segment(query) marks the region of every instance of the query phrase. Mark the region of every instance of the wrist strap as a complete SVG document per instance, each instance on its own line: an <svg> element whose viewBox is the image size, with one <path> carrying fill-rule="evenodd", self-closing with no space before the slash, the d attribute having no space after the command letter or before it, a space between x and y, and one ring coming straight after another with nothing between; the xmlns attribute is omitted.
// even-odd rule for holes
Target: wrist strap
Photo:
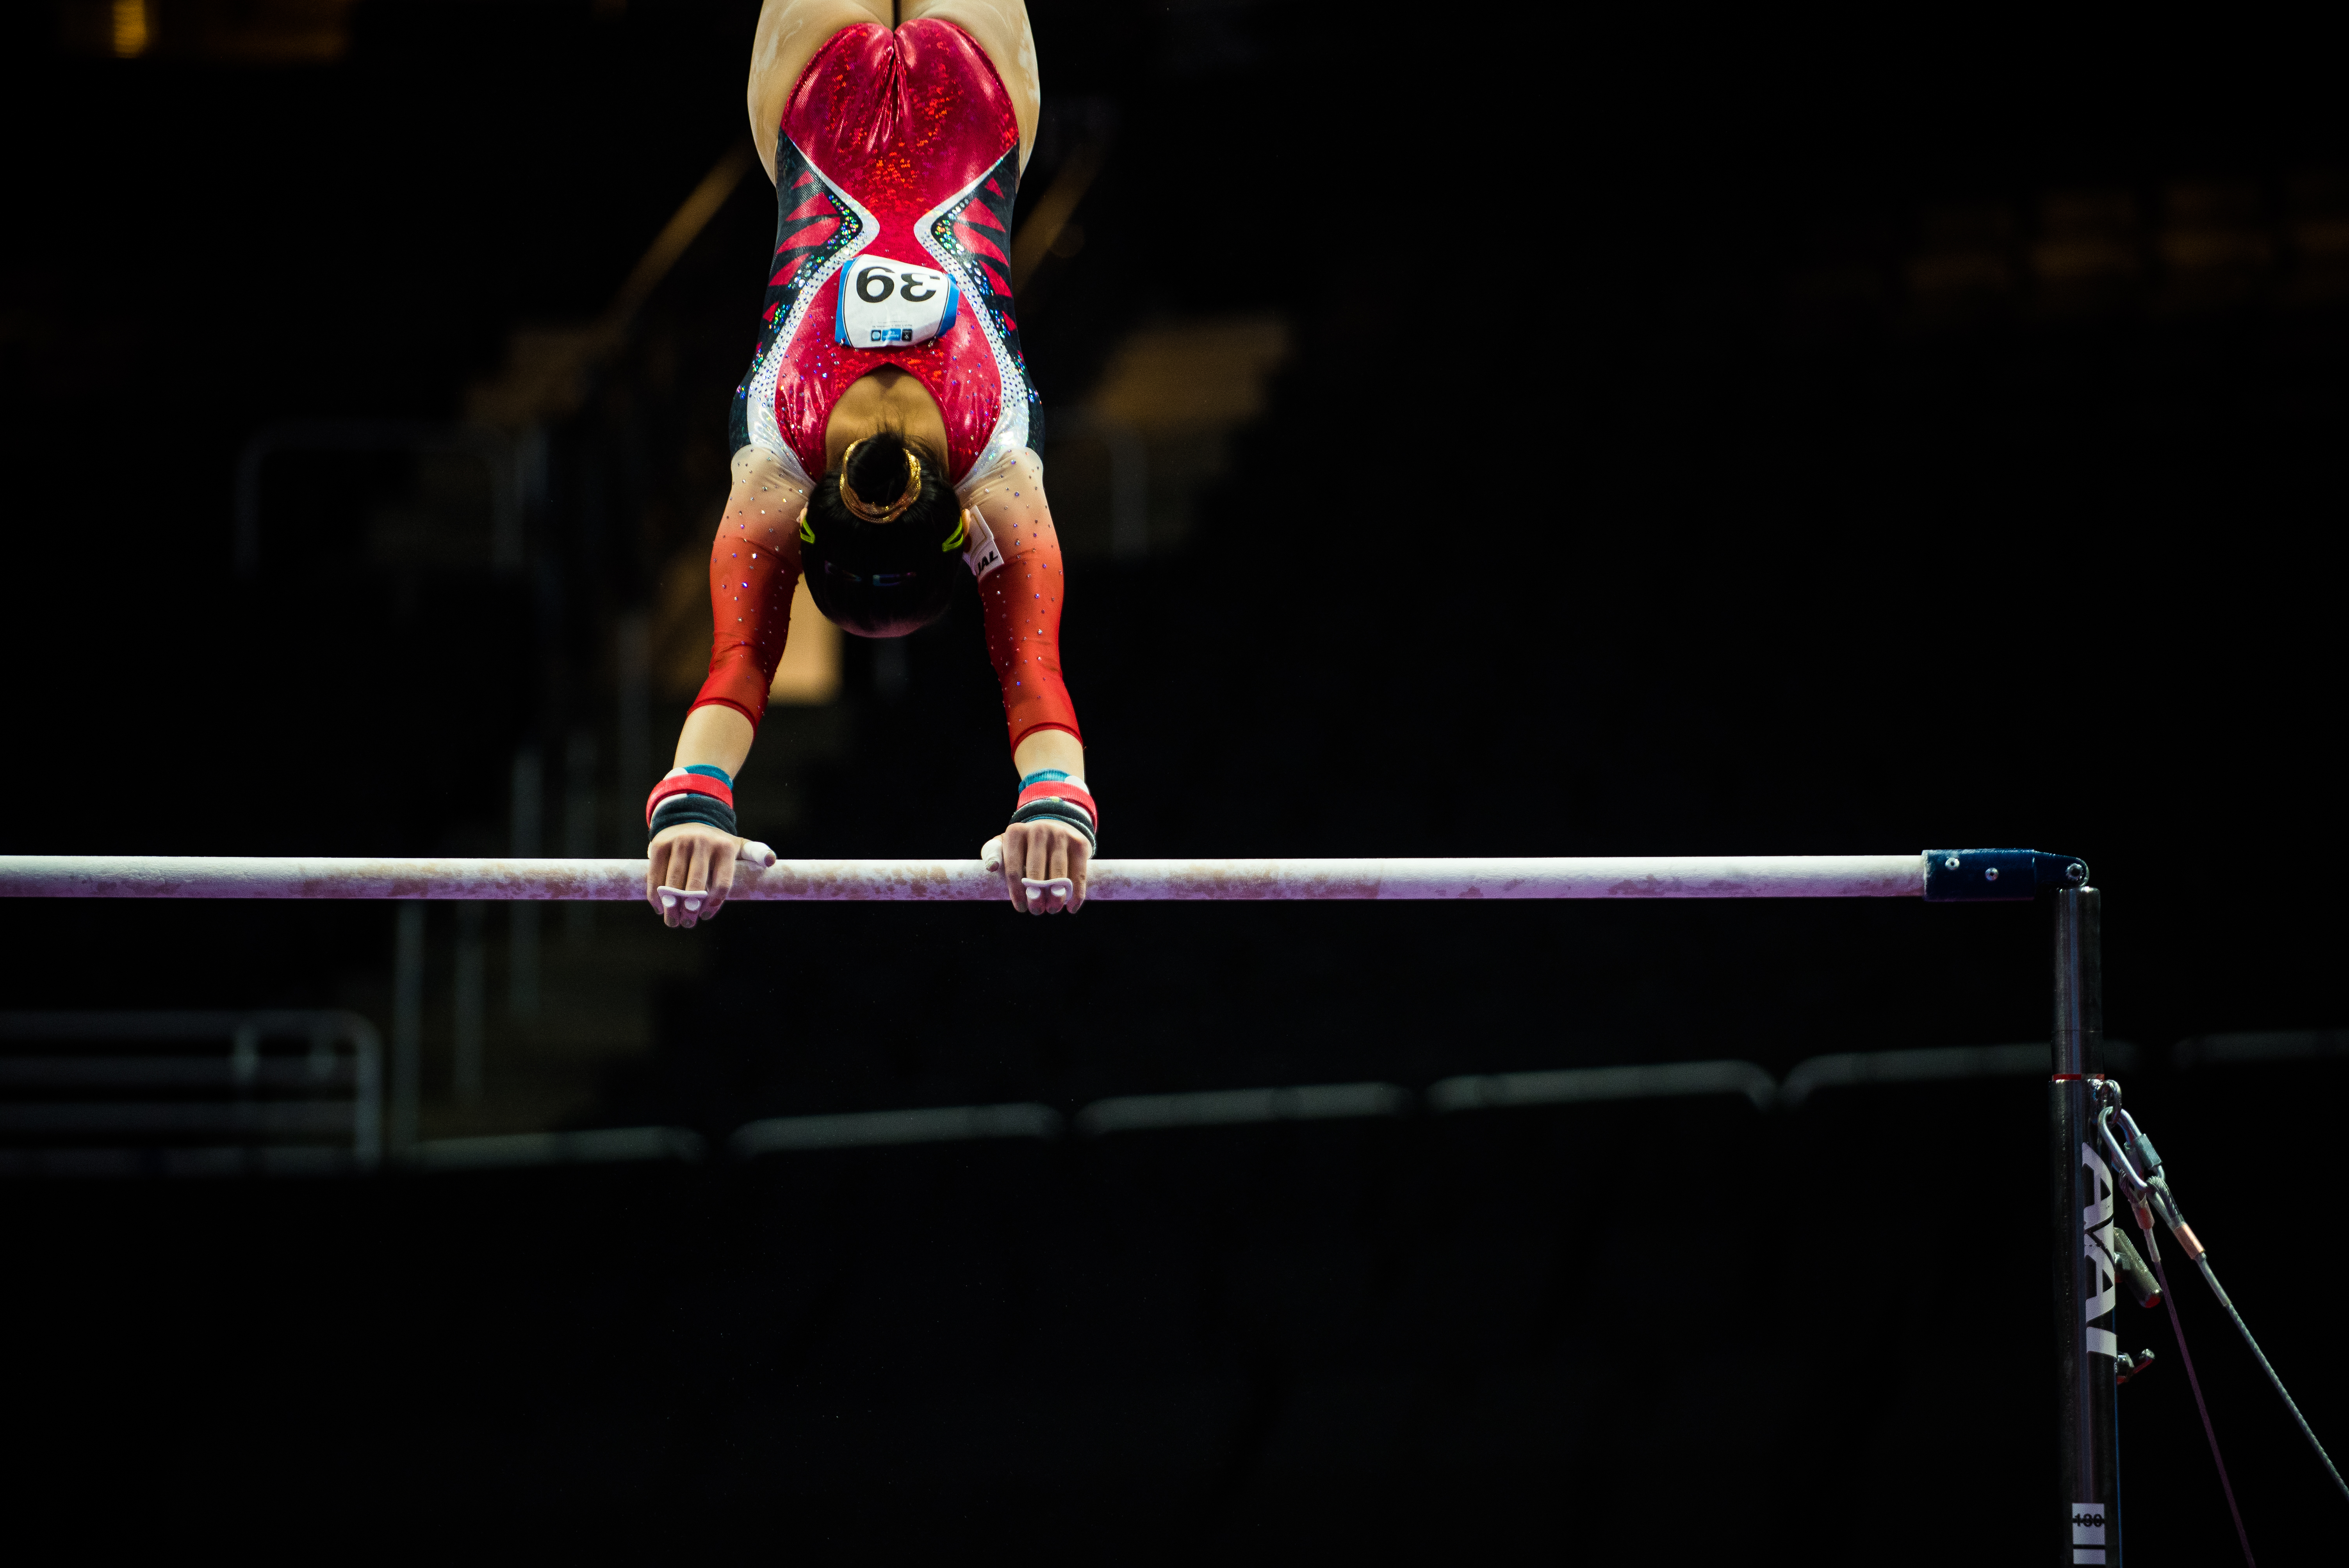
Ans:
<svg viewBox="0 0 2349 1568"><path fill-rule="evenodd" d="M1042 769L1023 778L1016 804L1014 821L1026 820L1018 813L1041 802L1054 801L1082 816L1086 827L1093 832L1099 831L1098 806L1084 781L1059 769Z"/></svg>
<svg viewBox="0 0 2349 1568"><path fill-rule="evenodd" d="M1069 828L1085 840L1090 850L1098 850L1097 830L1092 817L1074 801L1047 798L1022 804L1010 818L1013 825L1042 820L1051 821Z"/></svg>
<svg viewBox="0 0 2349 1568"><path fill-rule="evenodd" d="M730 776L722 769L707 764L677 768L657 784L647 798L646 810L647 841L667 828L690 822L710 825L731 836L739 833Z"/></svg>

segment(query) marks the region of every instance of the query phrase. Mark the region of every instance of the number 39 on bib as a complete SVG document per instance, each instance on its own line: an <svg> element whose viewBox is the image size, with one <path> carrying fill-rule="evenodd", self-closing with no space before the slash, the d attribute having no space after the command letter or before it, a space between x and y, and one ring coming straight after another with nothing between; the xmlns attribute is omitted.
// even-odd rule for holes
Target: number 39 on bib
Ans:
<svg viewBox="0 0 2349 1568"><path fill-rule="evenodd" d="M871 254L857 257L841 273L835 325L837 341L844 346L862 349L882 349L921 344L941 335L954 325L958 304L958 287L942 272Z"/></svg>

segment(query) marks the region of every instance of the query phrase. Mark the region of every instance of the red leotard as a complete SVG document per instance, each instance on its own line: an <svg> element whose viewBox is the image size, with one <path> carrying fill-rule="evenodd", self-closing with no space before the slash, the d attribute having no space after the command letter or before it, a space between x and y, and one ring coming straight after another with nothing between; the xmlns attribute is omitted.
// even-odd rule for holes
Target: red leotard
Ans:
<svg viewBox="0 0 2349 1568"><path fill-rule="evenodd" d="M823 469L825 428L835 403L855 379L885 364L918 377L945 416L951 481L993 531L1000 564L975 551L989 655L999 676L1013 747L1040 728L1080 733L1060 670L1057 645L1062 576L1060 552L1041 492L1037 398L1019 351L1009 277L1009 236L1019 168L1018 129L1008 92L970 36L947 23L922 19L894 29L870 23L843 29L821 46L787 101L777 145L778 239L759 352L735 399L734 448L760 447L805 490ZM728 518L711 555L711 587L716 634L709 677L695 706L721 702L758 722L783 645L798 565L793 510ZM927 344L874 350L839 345L833 331L843 273L851 258L869 253L938 269L954 278L962 302L953 325Z"/></svg>

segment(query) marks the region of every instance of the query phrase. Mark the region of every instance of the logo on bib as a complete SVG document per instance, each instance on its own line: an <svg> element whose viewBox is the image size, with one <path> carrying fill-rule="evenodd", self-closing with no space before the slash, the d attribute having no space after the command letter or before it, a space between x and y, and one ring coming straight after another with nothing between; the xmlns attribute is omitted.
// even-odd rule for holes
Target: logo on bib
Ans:
<svg viewBox="0 0 2349 1568"><path fill-rule="evenodd" d="M964 561L976 578L982 579L1004 563L1002 552L982 514L971 508L964 513L964 526L967 531L966 548L962 552Z"/></svg>
<svg viewBox="0 0 2349 1568"><path fill-rule="evenodd" d="M958 286L942 272L868 253L856 259L840 274L835 327L837 343L852 348L874 349L916 345L936 338L954 326L958 306Z"/></svg>

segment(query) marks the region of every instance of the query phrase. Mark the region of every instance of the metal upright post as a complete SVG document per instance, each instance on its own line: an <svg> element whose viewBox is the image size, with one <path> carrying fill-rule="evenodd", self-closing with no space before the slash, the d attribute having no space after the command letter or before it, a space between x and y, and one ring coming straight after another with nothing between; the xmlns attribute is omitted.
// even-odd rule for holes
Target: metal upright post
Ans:
<svg viewBox="0 0 2349 1568"><path fill-rule="evenodd" d="M2066 1564L2118 1564L2122 1562L2116 1408L2117 1340L2111 1326L2118 1296L2111 1231L2116 1216L2112 1173L2095 1145L2093 1082L2101 1077L2102 1012L2098 889L2084 886L2053 892L2054 1026L2050 1115L2051 1230L2059 1402L2058 1427L2063 1511L2056 1562Z"/></svg>

